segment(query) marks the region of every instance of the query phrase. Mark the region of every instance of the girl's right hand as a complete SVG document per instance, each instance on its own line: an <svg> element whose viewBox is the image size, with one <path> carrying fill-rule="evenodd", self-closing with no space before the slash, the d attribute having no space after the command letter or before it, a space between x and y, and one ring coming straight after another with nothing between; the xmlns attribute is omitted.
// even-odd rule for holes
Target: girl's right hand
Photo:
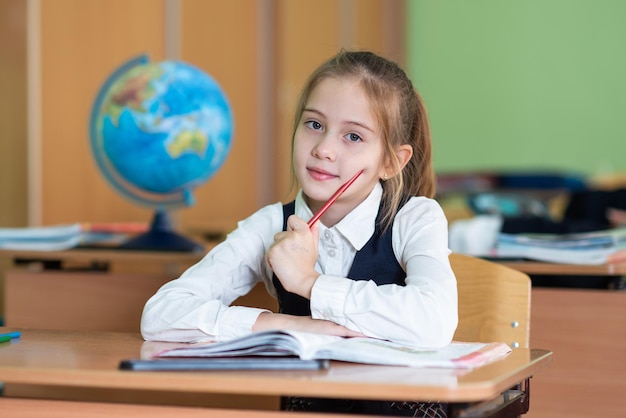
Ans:
<svg viewBox="0 0 626 418"><path fill-rule="evenodd" d="M272 329L279 329L317 333L345 337L365 337L365 335L347 328L343 326L330 321L314 319L309 316L297 316L277 313L263 312L258 317L251 330L254 332Z"/></svg>

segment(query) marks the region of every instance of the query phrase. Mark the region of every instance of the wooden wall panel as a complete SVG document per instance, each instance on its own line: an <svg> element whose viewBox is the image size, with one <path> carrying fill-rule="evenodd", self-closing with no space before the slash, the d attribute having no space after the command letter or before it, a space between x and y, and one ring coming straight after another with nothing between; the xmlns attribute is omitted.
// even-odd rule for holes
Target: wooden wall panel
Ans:
<svg viewBox="0 0 626 418"><path fill-rule="evenodd" d="M97 221L148 221L153 210L141 207L119 195L102 177L91 154L88 125L91 107L99 88L113 70L130 58L146 52L153 61L166 59L166 50L210 73L224 88L233 106L235 121L234 146L226 164L215 177L196 191L197 205L176 212L182 230L230 229L237 221L256 210L260 203L290 200L290 148L293 111L301 86L312 70L341 47L373 49L402 62L404 52L399 46L405 27L398 23L403 17L404 0L320 0L313 2L282 0L265 0L252 2L226 2L218 0L28 0L1 0L0 5L0 128L0 223L15 226ZM263 189L258 183L266 178L273 184ZM260 76L274 87L259 86ZM261 118L271 126L257 129ZM173 19L180 18L179 25L170 26ZM34 140L27 147L27 134ZM259 155L269 155L265 162ZM270 48L257 48L270 43Z"/></svg>
<svg viewBox="0 0 626 418"><path fill-rule="evenodd" d="M41 81L42 133L41 137L42 165L41 191L42 197L41 224L54 224L81 221L123 221L149 219L150 212L126 200L113 190L97 170L89 145L88 124L91 107L99 88L111 71L131 57L145 53L158 60L163 58L164 42L163 3L149 0L109 0L105 1L57 0L40 2L41 28Z"/></svg>
<svg viewBox="0 0 626 418"><path fill-rule="evenodd" d="M27 222L27 115L26 42L27 31L26 8L26 3L20 0L8 0L0 2L0 187L0 227L25 226Z"/></svg>
<svg viewBox="0 0 626 418"><path fill-rule="evenodd" d="M250 215L258 209L256 189L258 132L256 128L257 112L257 52L256 47L258 2L239 2L191 0L182 0L181 5L181 60L197 66L215 78L227 95L233 111L235 124L233 145L225 163L210 180L195 190L196 202L194 206L179 210L180 225L185 229L229 229L235 226L236 221Z"/></svg>
<svg viewBox="0 0 626 418"><path fill-rule="evenodd" d="M26 3L20 0L0 0L0 193L0 227L19 227L26 226L28 221L27 182L27 79L26 73L27 59L27 32ZM0 318L4 308L4 273L10 266L9 260L0 260Z"/></svg>
<svg viewBox="0 0 626 418"><path fill-rule="evenodd" d="M359 49L369 49L378 53L384 53L384 49L385 39L384 34L385 26L384 22L385 10L385 6L381 0L361 0L356 3L354 11L355 26L355 30L354 48Z"/></svg>
<svg viewBox="0 0 626 418"><path fill-rule="evenodd" d="M197 205L176 212L183 229L210 229L224 226L229 227L258 208L259 201L270 202L290 199L290 138L294 105L303 82L316 66L343 46L349 48L368 48L384 53L389 49L389 12L400 8L382 0L350 1L322 0L314 3L273 0L248 3L245 8L236 2L189 0L170 1L134 0L69 0L45 1L31 0L38 9L40 22L35 22L40 50L28 52L38 57L41 89L35 96L41 110L27 121L38 132L41 162L33 161L37 175L32 181L34 195L31 224L55 224L80 221L140 221L150 219L152 211L128 201L117 193L102 177L91 154L88 132L89 113L97 91L111 71L128 59L141 53L148 53L153 60L164 60L166 44L166 11L176 8L180 17L176 39L179 43L180 59L196 65L213 75L224 88L233 106L236 127L233 149L224 167L207 183L196 191ZM260 141L256 127L262 106L270 107L274 135L269 142L274 151L272 161L258 161L259 149L268 145L268 139ZM261 61L271 64L271 83L277 87L267 100L259 103L259 65ZM270 36L274 41L271 51L257 49L259 30L267 31L268 25L259 25L259 19L269 15L273 24ZM271 196L259 196L258 173L267 176L269 172ZM24 160L27 152L22 150L17 153ZM10 171L19 177L19 167ZM9 189L2 186L0 194Z"/></svg>
<svg viewBox="0 0 626 418"><path fill-rule="evenodd" d="M340 37L339 2L332 0L322 0L314 2L305 2L285 0L277 0L276 23L277 28L275 68L277 93L276 112L276 173L275 186L279 199L286 200L294 195L289 194L291 152L291 134L293 123L293 112L302 86L311 72L323 61L340 49Z"/></svg>
<svg viewBox="0 0 626 418"><path fill-rule="evenodd" d="M293 196L290 192L290 166L291 134L293 123L293 111L302 86L308 76L316 67L343 47L347 49L369 49L402 63L404 59L398 48L404 35L404 27L401 17L405 1L366 0L327 0L312 2L301 2L285 0L276 0L276 84L277 88L276 111L276 172L275 187L278 199L285 200Z"/></svg>
<svg viewBox="0 0 626 418"><path fill-rule="evenodd" d="M381 54L403 66L406 70L405 63L405 1L369 0L360 0L356 3L354 12L355 26L355 48L366 48Z"/></svg>

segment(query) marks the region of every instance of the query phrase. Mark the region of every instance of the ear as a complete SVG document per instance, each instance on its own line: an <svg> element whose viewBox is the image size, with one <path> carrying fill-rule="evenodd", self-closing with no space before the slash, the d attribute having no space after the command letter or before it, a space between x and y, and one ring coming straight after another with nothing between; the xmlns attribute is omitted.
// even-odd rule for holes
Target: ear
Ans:
<svg viewBox="0 0 626 418"><path fill-rule="evenodd" d="M407 144L404 144L399 146L396 152L397 157L400 164L400 171L404 168L411 158L413 154L413 150L412 146ZM394 175L396 174L398 173L394 173Z"/></svg>
<svg viewBox="0 0 626 418"><path fill-rule="evenodd" d="M396 169L390 161L385 165L384 170L383 178L387 177L388 178L394 177L396 175L404 168L411 158L413 154L413 149L411 145L407 144L404 144L397 147L396 151L396 155L398 163L398 167Z"/></svg>

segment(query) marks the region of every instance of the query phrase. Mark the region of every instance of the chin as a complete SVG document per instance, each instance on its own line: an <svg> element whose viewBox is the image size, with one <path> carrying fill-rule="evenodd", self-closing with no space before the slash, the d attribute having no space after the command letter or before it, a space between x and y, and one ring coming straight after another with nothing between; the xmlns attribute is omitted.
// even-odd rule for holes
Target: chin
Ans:
<svg viewBox="0 0 626 418"><path fill-rule="evenodd" d="M324 203L329 199L332 194L328 192L320 190L319 188L316 190L312 190L309 188L303 187L303 193L306 203L312 208L316 206L322 205Z"/></svg>

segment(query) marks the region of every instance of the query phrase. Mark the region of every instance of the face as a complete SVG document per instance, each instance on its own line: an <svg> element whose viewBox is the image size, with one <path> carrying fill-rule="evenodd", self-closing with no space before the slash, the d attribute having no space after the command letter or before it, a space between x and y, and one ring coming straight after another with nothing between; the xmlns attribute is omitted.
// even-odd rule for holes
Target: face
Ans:
<svg viewBox="0 0 626 418"><path fill-rule="evenodd" d="M326 78L318 84L309 96L295 133L293 154L295 173L303 189L304 194L311 209L315 212L330 198L339 187L355 175L360 170L364 170L361 175L327 212L330 223L321 218L325 225L329 226L340 219L365 199L385 172L383 161L383 144L379 127L371 110L368 98L356 78Z"/></svg>

